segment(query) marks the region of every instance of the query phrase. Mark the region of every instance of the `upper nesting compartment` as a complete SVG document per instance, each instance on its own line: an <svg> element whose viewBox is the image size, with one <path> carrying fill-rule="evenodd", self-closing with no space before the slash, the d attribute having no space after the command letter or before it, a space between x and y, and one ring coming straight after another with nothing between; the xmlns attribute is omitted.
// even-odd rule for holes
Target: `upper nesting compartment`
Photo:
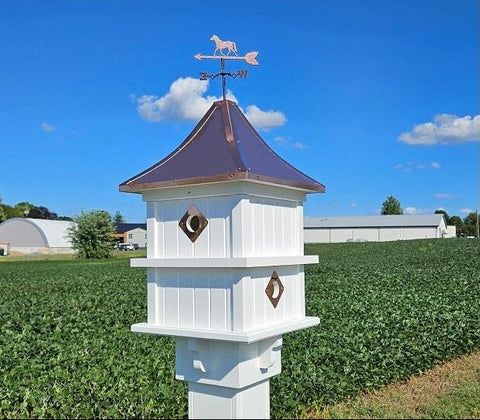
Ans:
<svg viewBox="0 0 480 420"><path fill-rule="evenodd" d="M214 103L183 143L169 155L148 169L120 184L119 189L124 192L141 192L147 190L177 186L239 180L248 180L286 186L303 190L307 192L325 192L325 186L293 167L275 153L260 136L246 118L235 103L229 100L222 100Z"/></svg>

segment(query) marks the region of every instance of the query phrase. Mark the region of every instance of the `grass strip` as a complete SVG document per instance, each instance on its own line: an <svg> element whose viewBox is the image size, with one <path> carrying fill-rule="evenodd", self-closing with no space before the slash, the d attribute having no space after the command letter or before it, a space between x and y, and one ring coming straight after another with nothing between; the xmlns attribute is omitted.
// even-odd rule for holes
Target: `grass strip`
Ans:
<svg viewBox="0 0 480 420"><path fill-rule="evenodd" d="M480 397L479 364L480 352L473 353L445 363L427 371L421 375L412 377L402 383L391 384L379 390L361 394L357 397L337 404L321 407L317 407L305 415L306 418L318 418L322 419L337 418L359 418L368 419L375 418L380 419L393 418L454 418L475 419L480 418Z"/></svg>

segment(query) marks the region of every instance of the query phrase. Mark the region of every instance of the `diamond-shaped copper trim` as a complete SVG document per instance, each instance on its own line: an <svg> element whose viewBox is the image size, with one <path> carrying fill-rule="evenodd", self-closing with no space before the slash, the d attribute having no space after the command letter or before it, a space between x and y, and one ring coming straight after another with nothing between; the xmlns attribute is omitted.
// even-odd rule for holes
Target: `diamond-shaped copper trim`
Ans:
<svg viewBox="0 0 480 420"><path fill-rule="evenodd" d="M195 242L200 235L206 227L208 225L208 221L198 208L195 205L191 205L186 212L179 222L179 226L192 242Z"/></svg>
<svg viewBox="0 0 480 420"><path fill-rule="evenodd" d="M267 296L272 304L275 309L284 291L284 287L276 271L274 271L268 284L265 290Z"/></svg>

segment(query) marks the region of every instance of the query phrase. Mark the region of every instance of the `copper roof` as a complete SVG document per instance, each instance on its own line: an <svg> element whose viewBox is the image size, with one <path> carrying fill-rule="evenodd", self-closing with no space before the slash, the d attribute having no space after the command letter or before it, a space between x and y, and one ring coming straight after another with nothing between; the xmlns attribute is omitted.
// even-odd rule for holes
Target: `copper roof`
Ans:
<svg viewBox="0 0 480 420"><path fill-rule="evenodd" d="M293 167L275 153L258 134L234 102L226 100L214 103L183 143L169 155L148 169L120 184L119 191L130 192L139 192L145 190L173 186L235 180L253 180L294 187L310 191L324 192L326 187Z"/></svg>

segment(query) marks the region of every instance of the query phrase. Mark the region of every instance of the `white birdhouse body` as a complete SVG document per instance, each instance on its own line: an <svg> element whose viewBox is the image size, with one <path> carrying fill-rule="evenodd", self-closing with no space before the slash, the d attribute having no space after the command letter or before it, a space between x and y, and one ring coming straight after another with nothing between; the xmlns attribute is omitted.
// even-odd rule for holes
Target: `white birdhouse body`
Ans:
<svg viewBox="0 0 480 420"><path fill-rule="evenodd" d="M142 197L147 203L147 259L132 259L133 267L148 267L148 323L135 326L137 331L177 335L189 337L195 329L202 330L203 336L197 332L196 338L213 338L217 332L219 338L247 342L261 339L271 333L261 334L261 329L276 327L283 330L305 325L304 277L303 264L317 261L317 257L303 256L303 211L304 191L247 181L240 181L190 187L182 187L144 192ZM193 205L209 222L194 242L179 227L179 222ZM274 271L284 290L274 304L266 292Z"/></svg>

